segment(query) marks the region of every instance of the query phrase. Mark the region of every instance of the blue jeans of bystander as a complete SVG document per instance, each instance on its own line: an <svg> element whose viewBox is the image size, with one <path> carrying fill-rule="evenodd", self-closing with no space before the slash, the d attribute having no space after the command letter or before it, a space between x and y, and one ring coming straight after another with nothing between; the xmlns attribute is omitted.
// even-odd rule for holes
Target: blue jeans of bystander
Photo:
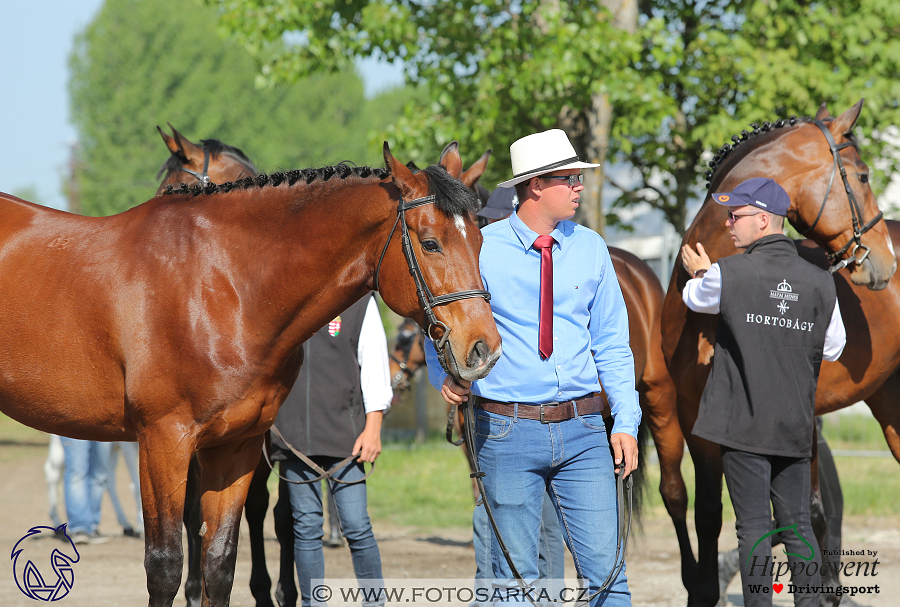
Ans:
<svg viewBox="0 0 900 607"><path fill-rule="evenodd" d="M71 536L77 533L96 534L100 520L101 502L106 486L109 470L111 443L81 440L61 437L65 458L64 489L67 520L67 533Z"/></svg>

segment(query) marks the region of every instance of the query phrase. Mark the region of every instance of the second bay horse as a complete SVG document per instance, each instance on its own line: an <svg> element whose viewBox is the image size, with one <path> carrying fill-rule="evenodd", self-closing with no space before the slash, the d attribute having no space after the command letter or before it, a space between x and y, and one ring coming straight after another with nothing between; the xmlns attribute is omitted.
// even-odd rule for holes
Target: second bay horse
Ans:
<svg viewBox="0 0 900 607"><path fill-rule="evenodd" d="M457 180L462 168L455 142L445 149L438 164L413 174L384 147L385 169L339 165L242 179L234 183L182 188L117 215L102 218L80 217L0 194L0 348L0 410L21 423L43 431L89 440L137 440L140 452L141 488L146 530L145 559L150 607L171 607L180 584L182 567L181 526L189 461L196 455L201 469L204 602L211 605L228 605L233 580L240 513L265 434L296 377L302 360L298 346L333 317L369 291L379 290L387 306L424 324L438 344L449 372L466 380L484 377L500 355L500 341L477 269L481 238L472 218L477 204L470 190Z"/></svg>
<svg viewBox="0 0 900 607"><path fill-rule="evenodd" d="M762 176L773 178L786 189L792 201L787 220L815 243L801 247L801 253L816 245L825 251L811 254L822 259L823 266L845 267L834 276L849 341L839 362L823 362L816 395L816 414L822 414L870 397L895 371L900 360L900 335L889 329L900 310L894 289L896 260L891 237L868 183L868 169L861 159L851 132L862 108L862 101L833 119L823 104L815 118L780 120L733 137L734 144L721 148L712 162L709 192L729 191L748 178ZM714 606L718 599L717 564L717 539L722 525L722 471L719 445L695 437L691 434L710 367L717 323L716 316L691 312L684 306L680 294L689 277L680 264L675 265L663 308L662 341L666 361L677 389L677 415L693 459L696 475L695 521L699 547L695 561L688 536L679 534L682 557L682 577L689 594L689 605ZM683 244L703 244L712 261L737 252L725 227L726 210L708 197L685 235ZM872 410L882 423L894 456L900 456L900 444L897 440L898 416L896 401L886 402L890 392ZM875 322L881 327L879 340L872 339L870 327ZM870 301L871 317L861 313L862 301ZM821 520L817 526L817 537L823 529ZM887 289L887 293L871 292Z"/></svg>

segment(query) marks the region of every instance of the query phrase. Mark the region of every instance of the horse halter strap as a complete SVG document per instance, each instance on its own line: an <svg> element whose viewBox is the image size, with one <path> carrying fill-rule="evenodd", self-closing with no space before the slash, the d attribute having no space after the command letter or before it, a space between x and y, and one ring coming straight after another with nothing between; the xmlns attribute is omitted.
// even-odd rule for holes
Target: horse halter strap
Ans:
<svg viewBox="0 0 900 607"><path fill-rule="evenodd" d="M820 220L831 191L834 180L835 174L839 170L847 196L852 218L853 236L845 245L835 252L825 254L832 263L828 270L832 274L853 263L861 264L867 257L870 251L869 247L861 243L861 236L872 228L883 218L883 213L879 212L874 218L864 225L860 226L863 217L862 212L848 181L847 173L840 155L840 150L853 146L860 152L855 139L838 145L822 120L815 120L814 124L820 129L826 139L833 157L833 166L825 196L816 218L809 228L804 231L804 235L812 231ZM850 256L846 259L841 259L854 243ZM857 250L862 250L862 256L857 258Z"/></svg>
<svg viewBox="0 0 900 607"><path fill-rule="evenodd" d="M407 210L435 202L435 195L430 195L405 202L401 196L398 206L397 218L390 232L382 251L375 270L374 283L375 290L380 290L379 279L380 267L398 224L401 226L401 246L416 287L417 295L428 325L424 332L432 341L436 350L440 355L449 337L451 328L436 318L433 311L434 307L469 298L481 297L490 302L490 293L485 290L466 290L435 297L427 286L412 245L405 214ZM439 339L432 336L432 329L438 326L442 327L444 331L443 336Z"/></svg>
<svg viewBox="0 0 900 607"><path fill-rule="evenodd" d="M208 175L208 170L210 158L210 151L204 146L204 164L202 173L198 173L190 169L183 167L179 167L181 171L189 174L198 179L201 187L205 187L210 183L210 179Z"/></svg>

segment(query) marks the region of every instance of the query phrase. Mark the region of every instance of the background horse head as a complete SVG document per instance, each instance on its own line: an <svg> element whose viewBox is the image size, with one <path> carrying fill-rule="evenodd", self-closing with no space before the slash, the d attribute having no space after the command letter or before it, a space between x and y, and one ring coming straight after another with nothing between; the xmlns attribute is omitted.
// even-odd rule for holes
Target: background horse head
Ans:
<svg viewBox="0 0 900 607"><path fill-rule="evenodd" d="M167 123L174 134L170 136L157 126L158 130L171 154L157 174L157 179L164 176L155 194L161 195L169 185L177 186L183 183L190 186L199 183L217 183L233 182L245 177L257 176L258 172L255 166L240 149L227 145L216 139L201 140L201 145L195 144L179 133L171 124Z"/></svg>
<svg viewBox="0 0 900 607"><path fill-rule="evenodd" d="M896 261L890 236L869 183L869 169L860 158L858 146L852 132L862 107L861 101L836 118L831 117L823 103L814 118L794 118L753 126L753 132L743 131L740 136L732 137L733 143L721 147L710 164L712 170L707 173L710 193L730 191L741 182L753 177L771 177L789 193L792 202L787 217L795 228L830 253L834 264L845 263L850 269L853 283L877 290L884 288L896 269ZM713 260L736 252L724 225L727 211L708 196L685 236L685 242L693 246L700 240ZM677 263L672 277L677 279L678 292L689 276Z"/></svg>

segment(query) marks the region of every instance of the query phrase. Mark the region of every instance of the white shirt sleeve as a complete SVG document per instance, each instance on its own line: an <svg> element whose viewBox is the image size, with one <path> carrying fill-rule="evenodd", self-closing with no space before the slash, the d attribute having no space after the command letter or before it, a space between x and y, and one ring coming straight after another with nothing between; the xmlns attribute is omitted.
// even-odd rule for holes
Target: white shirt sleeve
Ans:
<svg viewBox="0 0 900 607"><path fill-rule="evenodd" d="M826 332L823 354L824 361L836 361L841 355L846 343L846 331L842 321L842 318L838 301L836 301L830 322Z"/></svg>
<svg viewBox="0 0 900 607"><path fill-rule="evenodd" d="M386 414L390 408L393 395L391 387L386 336L375 299L371 297L367 306L360 332L358 347L358 358L360 365L360 379L364 406L366 414L376 411L382 411Z"/></svg>
<svg viewBox="0 0 900 607"><path fill-rule="evenodd" d="M685 304L689 309L699 313L716 314L720 312L722 281L720 269L717 263L713 263L704 276L688 280L683 290L682 297Z"/></svg>

